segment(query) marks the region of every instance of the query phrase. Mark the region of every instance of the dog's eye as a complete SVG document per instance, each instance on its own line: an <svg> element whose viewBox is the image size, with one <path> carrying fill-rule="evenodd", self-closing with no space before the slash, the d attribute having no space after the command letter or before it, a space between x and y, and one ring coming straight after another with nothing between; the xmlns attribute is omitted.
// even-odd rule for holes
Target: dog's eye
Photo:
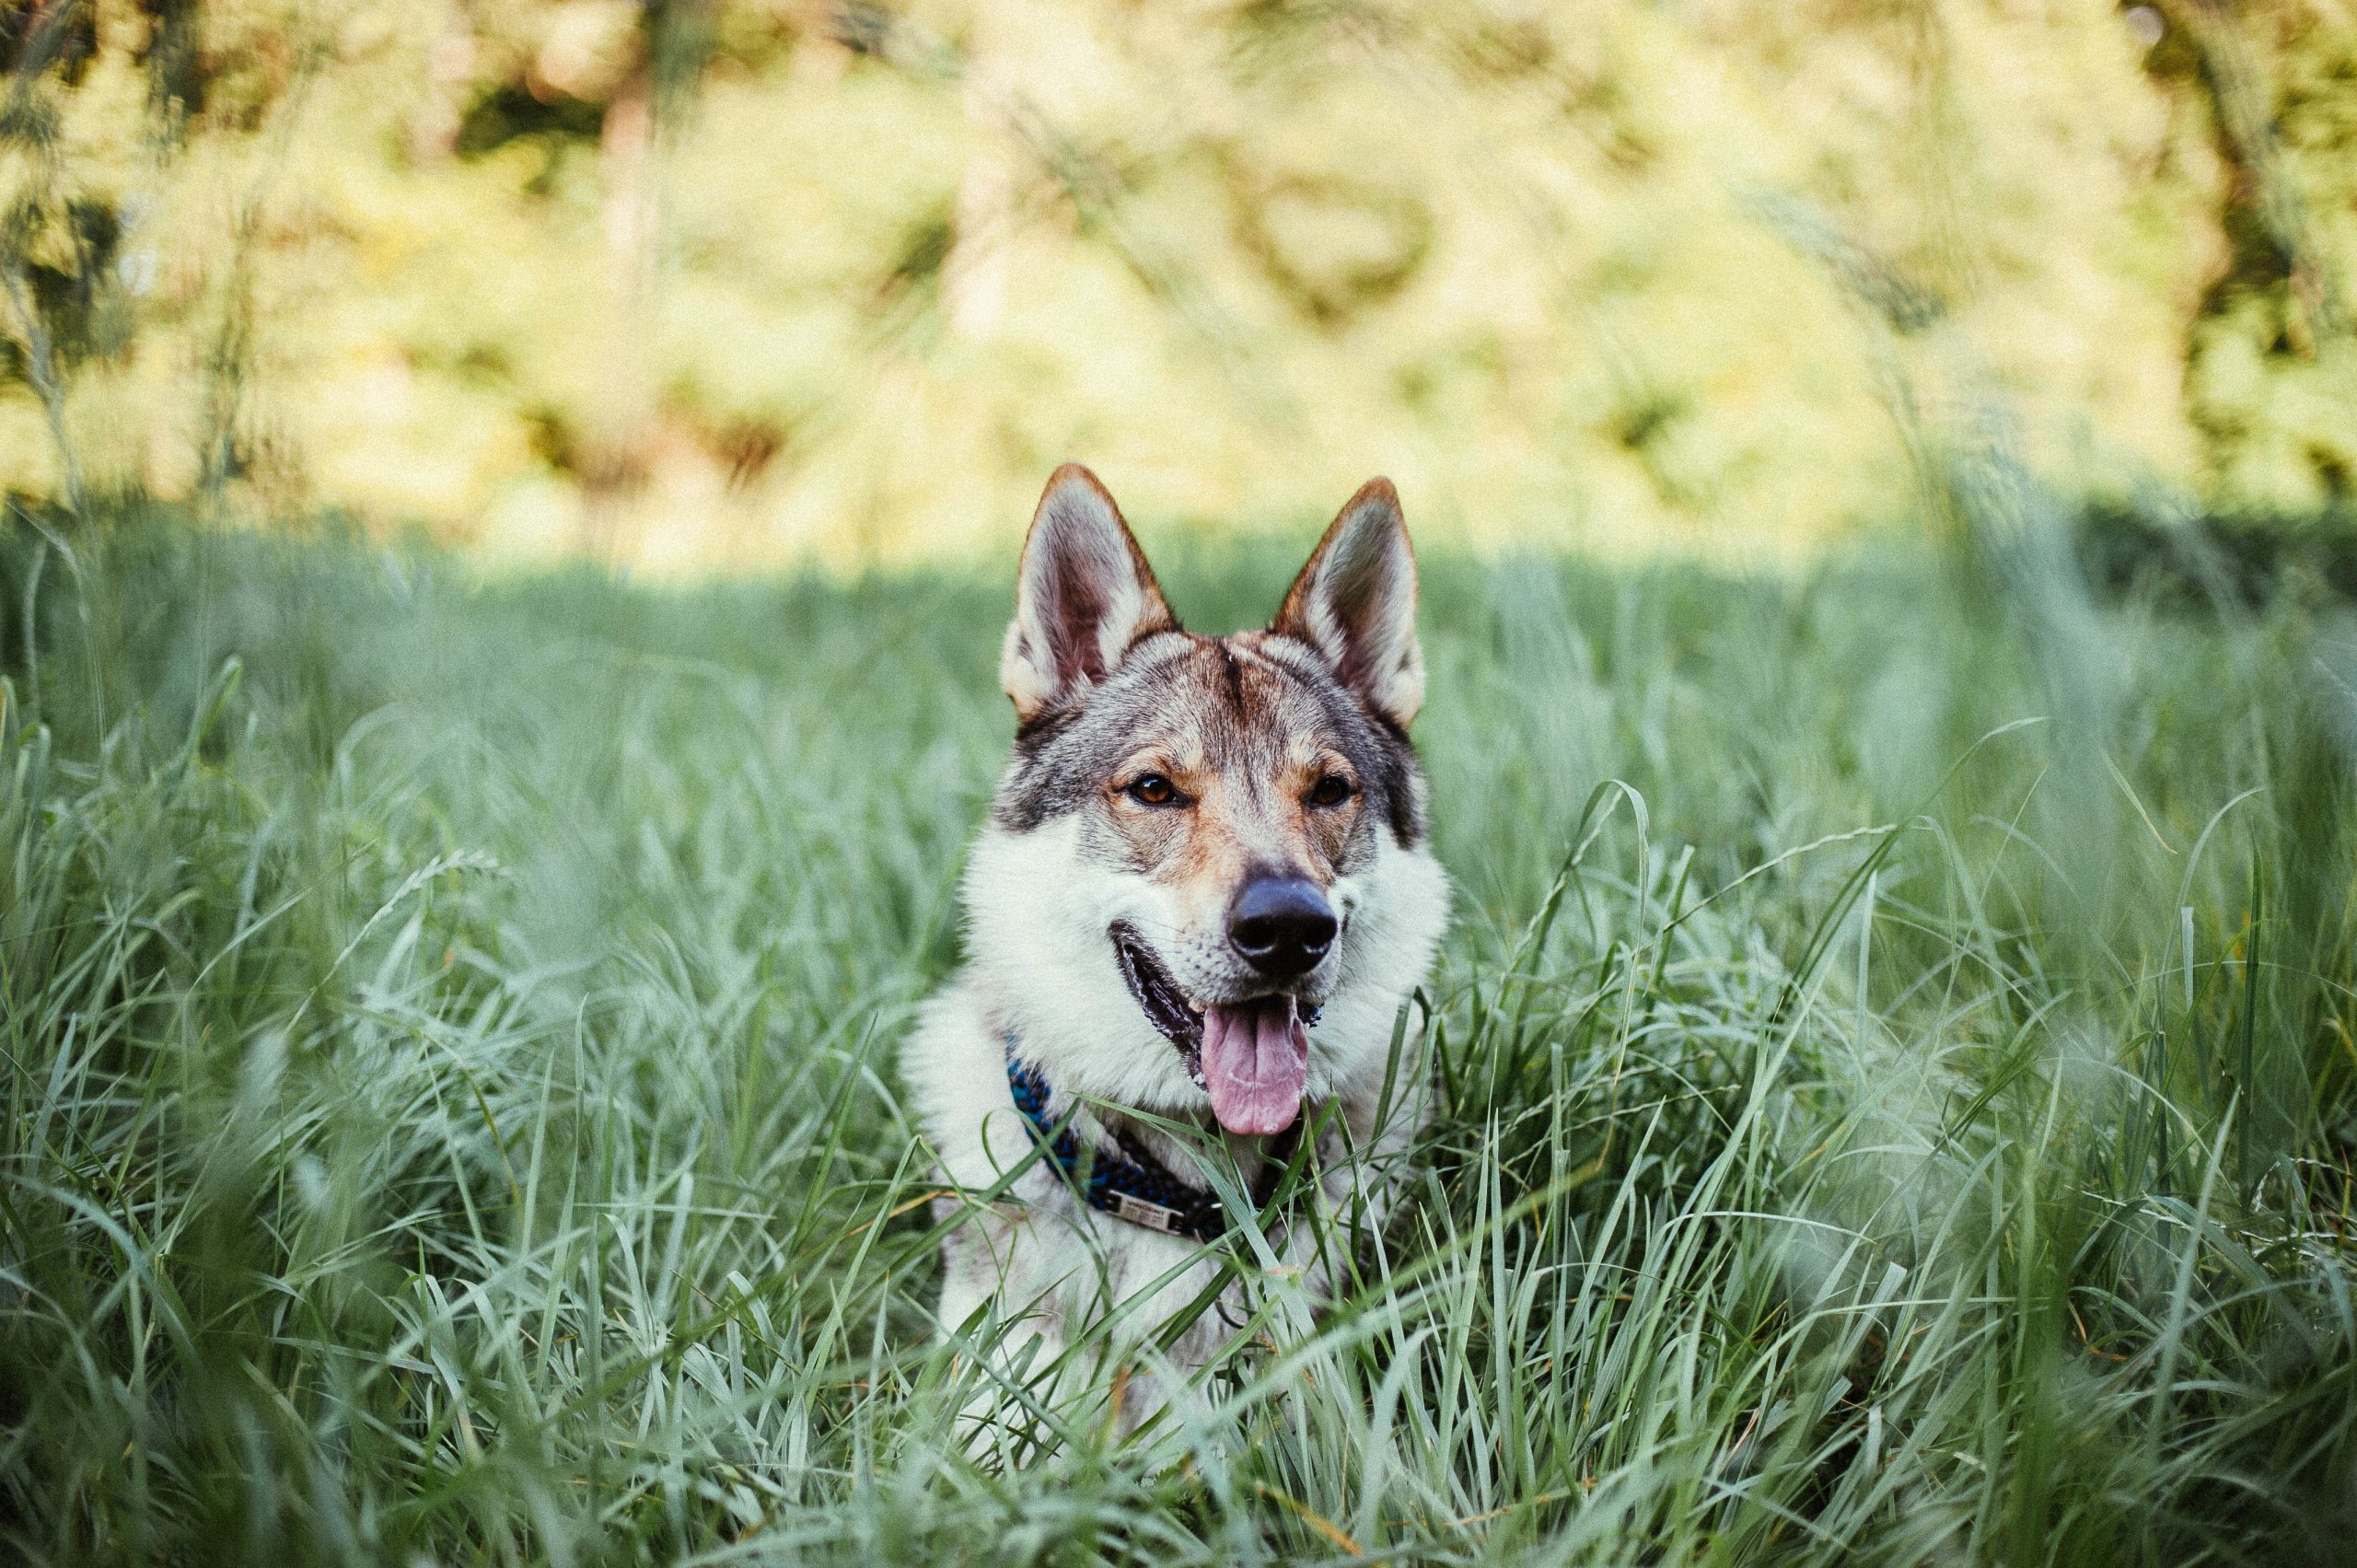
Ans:
<svg viewBox="0 0 2357 1568"><path fill-rule="evenodd" d="M1351 797L1353 792L1350 781L1339 774L1329 773L1318 779L1308 795L1309 805L1319 807L1332 807L1341 805Z"/></svg>
<svg viewBox="0 0 2357 1568"><path fill-rule="evenodd" d="M1165 776L1158 773L1147 773L1130 783L1123 792L1141 804L1157 807L1177 804L1181 798L1175 785Z"/></svg>

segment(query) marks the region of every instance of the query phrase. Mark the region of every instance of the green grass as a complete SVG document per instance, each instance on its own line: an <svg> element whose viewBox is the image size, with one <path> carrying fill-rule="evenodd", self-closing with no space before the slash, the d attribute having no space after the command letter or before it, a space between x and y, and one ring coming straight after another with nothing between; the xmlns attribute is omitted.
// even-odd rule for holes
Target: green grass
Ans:
<svg viewBox="0 0 2357 1568"><path fill-rule="evenodd" d="M1861 551L1785 581L1546 560L1425 563L1433 703L1419 728L1459 904L1426 1032L1448 1098L1401 1216L1321 1316L1247 1266L1270 1327L1212 1376L1213 1416L1124 1444L1007 1395L1061 1449L1024 1472L982 1473L956 1456L948 1423L981 1373L935 1342L928 1181L890 1064L911 1006L956 961L955 878L1010 729L993 676L1004 574L652 590L575 574L479 584L443 557L124 528L81 542L80 578L22 528L0 553L0 1554L44 1562L2338 1562L2357 1527L2357 1274L2350 1252L2357 1003L2357 632L2331 607L2287 593L2263 611L2091 604L2029 549ZM1168 541L1169 583L1200 625L1266 615L1292 561Z"/></svg>

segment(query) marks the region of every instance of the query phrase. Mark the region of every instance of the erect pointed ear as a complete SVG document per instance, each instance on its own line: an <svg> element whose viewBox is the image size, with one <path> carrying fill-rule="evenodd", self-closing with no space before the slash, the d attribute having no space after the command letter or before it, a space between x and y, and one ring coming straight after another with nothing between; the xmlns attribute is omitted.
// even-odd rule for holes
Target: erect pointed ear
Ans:
<svg viewBox="0 0 2357 1568"><path fill-rule="evenodd" d="M1387 479L1371 479L1344 505L1284 598L1272 630L1306 641L1322 654L1343 683L1357 691L1375 711L1404 729L1423 703L1424 672L1414 624L1416 581L1412 552L1396 491Z"/></svg>
<svg viewBox="0 0 2357 1568"><path fill-rule="evenodd" d="M1019 571L1016 612L1005 636L1000 677L1022 723L1027 723L1081 684L1100 680L1120 663L1128 647L1146 633L1178 628L1145 559L1109 494L1088 469L1068 462L1051 475L1027 537Z"/></svg>

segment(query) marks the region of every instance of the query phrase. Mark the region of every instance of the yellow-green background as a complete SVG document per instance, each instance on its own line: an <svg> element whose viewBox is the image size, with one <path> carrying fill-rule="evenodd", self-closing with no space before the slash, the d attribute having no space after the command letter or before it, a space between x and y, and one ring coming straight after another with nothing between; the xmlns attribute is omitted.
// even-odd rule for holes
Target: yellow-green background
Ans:
<svg viewBox="0 0 2357 1568"><path fill-rule="evenodd" d="M68 501L65 458L84 493L143 491L244 519L347 515L518 559L585 550L652 571L905 559L1004 545L1055 461L1090 461L1136 516L1215 526L1303 522L1383 470L1434 537L1766 557L1916 514L1912 443L1975 439L1991 420L2065 493L2303 514L2335 505L2357 472L2357 371L2346 323L2357 215L2357 8L2340 0L2127 7L2058 0L1864 3L1262 4L1035 0L842 6L779 0L134 5L81 6L46 61L28 42L56 6L15 8L6 161L9 352L0 387L0 486L29 501Z"/></svg>

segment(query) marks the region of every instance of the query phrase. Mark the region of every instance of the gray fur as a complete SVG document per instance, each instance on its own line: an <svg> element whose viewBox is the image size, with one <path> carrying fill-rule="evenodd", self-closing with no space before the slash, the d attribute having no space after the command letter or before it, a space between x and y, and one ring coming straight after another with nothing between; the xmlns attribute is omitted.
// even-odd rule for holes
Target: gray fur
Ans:
<svg viewBox="0 0 2357 1568"><path fill-rule="evenodd" d="M1213 639L1172 630L1144 638L1101 682L1086 686L1023 728L991 808L997 825L1022 832L1100 800L1112 770L1143 740L1192 729L1217 767L1280 726L1313 736L1347 756L1364 784L1372 819L1385 822L1403 848L1421 844L1425 831L1422 772L1407 737L1377 716L1337 679L1318 651L1295 638L1271 634ZM1231 671L1234 658L1252 656L1283 673L1286 696L1269 712L1246 712Z"/></svg>

